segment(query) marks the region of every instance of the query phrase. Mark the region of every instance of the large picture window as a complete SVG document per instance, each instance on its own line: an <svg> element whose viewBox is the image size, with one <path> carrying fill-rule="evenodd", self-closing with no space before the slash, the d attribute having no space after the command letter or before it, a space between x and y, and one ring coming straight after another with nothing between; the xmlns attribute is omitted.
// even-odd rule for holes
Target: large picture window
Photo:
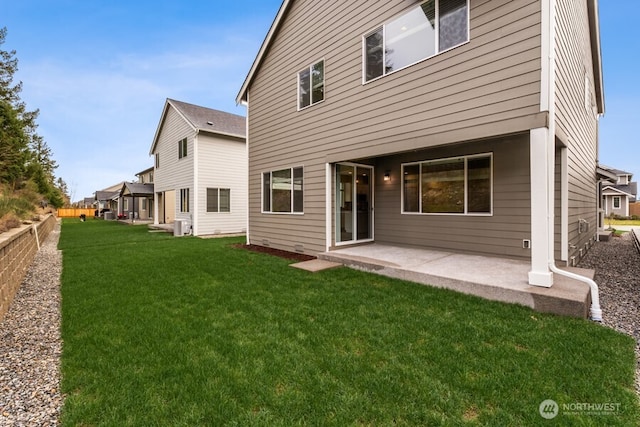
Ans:
<svg viewBox="0 0 640 427"><path fill-rule="evenodd" d="M218 188L207 188L207 197L206 212L230 212L230 189Z"/></svg>
<svg viewBox="0 0 640 427"><path fill-rule="evenodd" d="M364 55L364 82L368 81L398 70L469 41L469 7L468 0L428 0L404 14L386 23L364 37L363 45Z"/></svg>
<svg viewBox="0 0 640 427"><path fill-rule="evenodd" d="M402 209L403 213L447 214L492 214L492 154L486 154L482 155L460 157L445 159L441 159L403 165L403 181L402 185L403 195Z"/></svg>
<svg viewBox="0 0 640 427"><path fill-rule="evenodd" d="M303 213L303 167L295 167L263 173L263 212L280 213Z"/></svg>
<svg viewBox="0 0 640 427"><path fill-rule="evenodd" d="M302 109L309 106L324 100L324 60L321 60L298 73L298 100L299 98L298 108Z"/></svg>

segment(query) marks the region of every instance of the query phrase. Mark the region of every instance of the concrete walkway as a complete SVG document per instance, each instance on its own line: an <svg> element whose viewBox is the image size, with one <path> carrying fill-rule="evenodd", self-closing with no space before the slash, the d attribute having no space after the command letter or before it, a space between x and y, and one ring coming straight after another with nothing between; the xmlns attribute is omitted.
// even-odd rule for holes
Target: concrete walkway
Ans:
<svg viewBox="0 0 640 427"><path fill-rule="evenodd" d="M587 284L555 274L553 287L547 288L528 285L528 273L530 266L529 261L474 255L467 255L434 250L393 246L374 243L366 245L343 248L320 254L318 258L386 276L449 289L493 300L524 305L538 311L584 318L588 317L590 302L590 290ZM593 279L594 271L576 268L565 269Z"/></svg>

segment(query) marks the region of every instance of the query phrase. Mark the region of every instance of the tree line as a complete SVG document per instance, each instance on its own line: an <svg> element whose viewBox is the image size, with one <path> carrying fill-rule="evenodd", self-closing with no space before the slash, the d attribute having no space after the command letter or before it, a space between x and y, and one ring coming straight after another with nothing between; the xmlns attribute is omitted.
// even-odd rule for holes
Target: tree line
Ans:
<svg viewBox="0 0 640 427"><path fill-rule="evenodd" d="M0 194L0 198L10 196L5 193L36 192L42 197L39 203L51 205L57 208L61 207L68 203L67 186L61 178L56 178L55 171L58 166L53 157L53 153L42 136L36 132L38 126L36 122L40 110L29 111L25 103L21 99L22 81L14 83L14 76L18 68L18 62L15 50L7 51L2 49L7 33L7 27L0 28L0 186L5 194Z"/></svg>

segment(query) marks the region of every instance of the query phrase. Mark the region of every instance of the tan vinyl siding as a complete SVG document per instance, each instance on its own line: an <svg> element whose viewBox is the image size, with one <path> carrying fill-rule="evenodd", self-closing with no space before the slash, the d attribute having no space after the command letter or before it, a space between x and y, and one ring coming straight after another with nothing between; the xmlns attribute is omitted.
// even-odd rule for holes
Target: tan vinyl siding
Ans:
<svg viewBox="0 0 640 427"><path fill-rule="evenodd" d="M300 242L310 253L325 250L325 163L384 155L460 141L515 133L546 125L546 114L540 114L540 3L535 0L501 1L470 1L470 42L367 84L362 83L362 36L416 4L402 1L350 2L318 2L300 0L293 2L248 90L249 106L249 166L250 228L251 240L267 238L288 251ZM269 170L304 165L304 216L261 214L261 173ZM325 60L325 101L301 111L297 111L297 71L322 58Z"/></svg>
<svg viewBox="0 0 640 427"><path fill-rule="evenodd" d="M176 190L175 218L188 220L191 224L191 214L193 210L194 150L193 143L195 132L176 111L173 107L169 107L158 136L158 141L154 153L160 153L160 167L154 170L154 190L156 194L162 192ZM180 190L184 188L190 188L190 213L180 213ZM187 137L187 156L178 160L178 141Z"/></svg>
<svg viewBox="0 0 640 427"><path fill-rule="evenodd" d="M446 250L504 256L530 258L530 250L522 248L524 239L530 239L530 184L528 134L495 140L473 142L459 146L439 148L378 159L375 199L375 241L384 243L422 246ZM401 191L402 185L401 164L411 162L493 152L493 215L447 215L401 214ZM391 180L385 183L382 177L385 170L390 170Z"/></svg>
<svg viewBox="0 0 640 427"><path fill-rule="evenodd" d="M594 236L597 226L596 178L595 169L597 154L597 121L594 107L587 109L585 105L585 76L587 81L589 101L595 102L593 65L591 52L587 5L585 1L558 0L556 14L557 35L556 42L556 123L560 135L566 136L564 143L568 146L569 216L569 257L577 255ZM589 232L579 233L578 223L581 218L589 223Z"/></svg>
<svg viewBox="0 0 640 427"><path fill-rule="evenodd" d="M223 233L238 233L246 231L246 218L247 200L246 183L247 169L245 141L200 133L198 137L198 194L197 192L199 210L197 230L199 235ZM207 212L207 188L221 188L230 189L231 205L230 212Z"/></svg>

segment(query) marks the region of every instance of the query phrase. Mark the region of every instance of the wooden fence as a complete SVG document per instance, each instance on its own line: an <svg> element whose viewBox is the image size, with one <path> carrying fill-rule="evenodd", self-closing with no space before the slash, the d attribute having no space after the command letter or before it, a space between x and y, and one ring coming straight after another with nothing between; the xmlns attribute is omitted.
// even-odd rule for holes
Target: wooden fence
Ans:
<svg viewBox="0 0 640 427"><path fill-rule="evenodd" d="M640 216L640 202L636 202L634 203L630 203L629 206L629 214L630 216L637 215L635 216Z"/></svg>
<svg viewBox="0 0 640 427"><path fill-rule="evenodd" d="M90 218L94 216L95 209L91 208L62 208L57 210L57 216L60 218L79 218L81 214L83 214Z"/></svg>

